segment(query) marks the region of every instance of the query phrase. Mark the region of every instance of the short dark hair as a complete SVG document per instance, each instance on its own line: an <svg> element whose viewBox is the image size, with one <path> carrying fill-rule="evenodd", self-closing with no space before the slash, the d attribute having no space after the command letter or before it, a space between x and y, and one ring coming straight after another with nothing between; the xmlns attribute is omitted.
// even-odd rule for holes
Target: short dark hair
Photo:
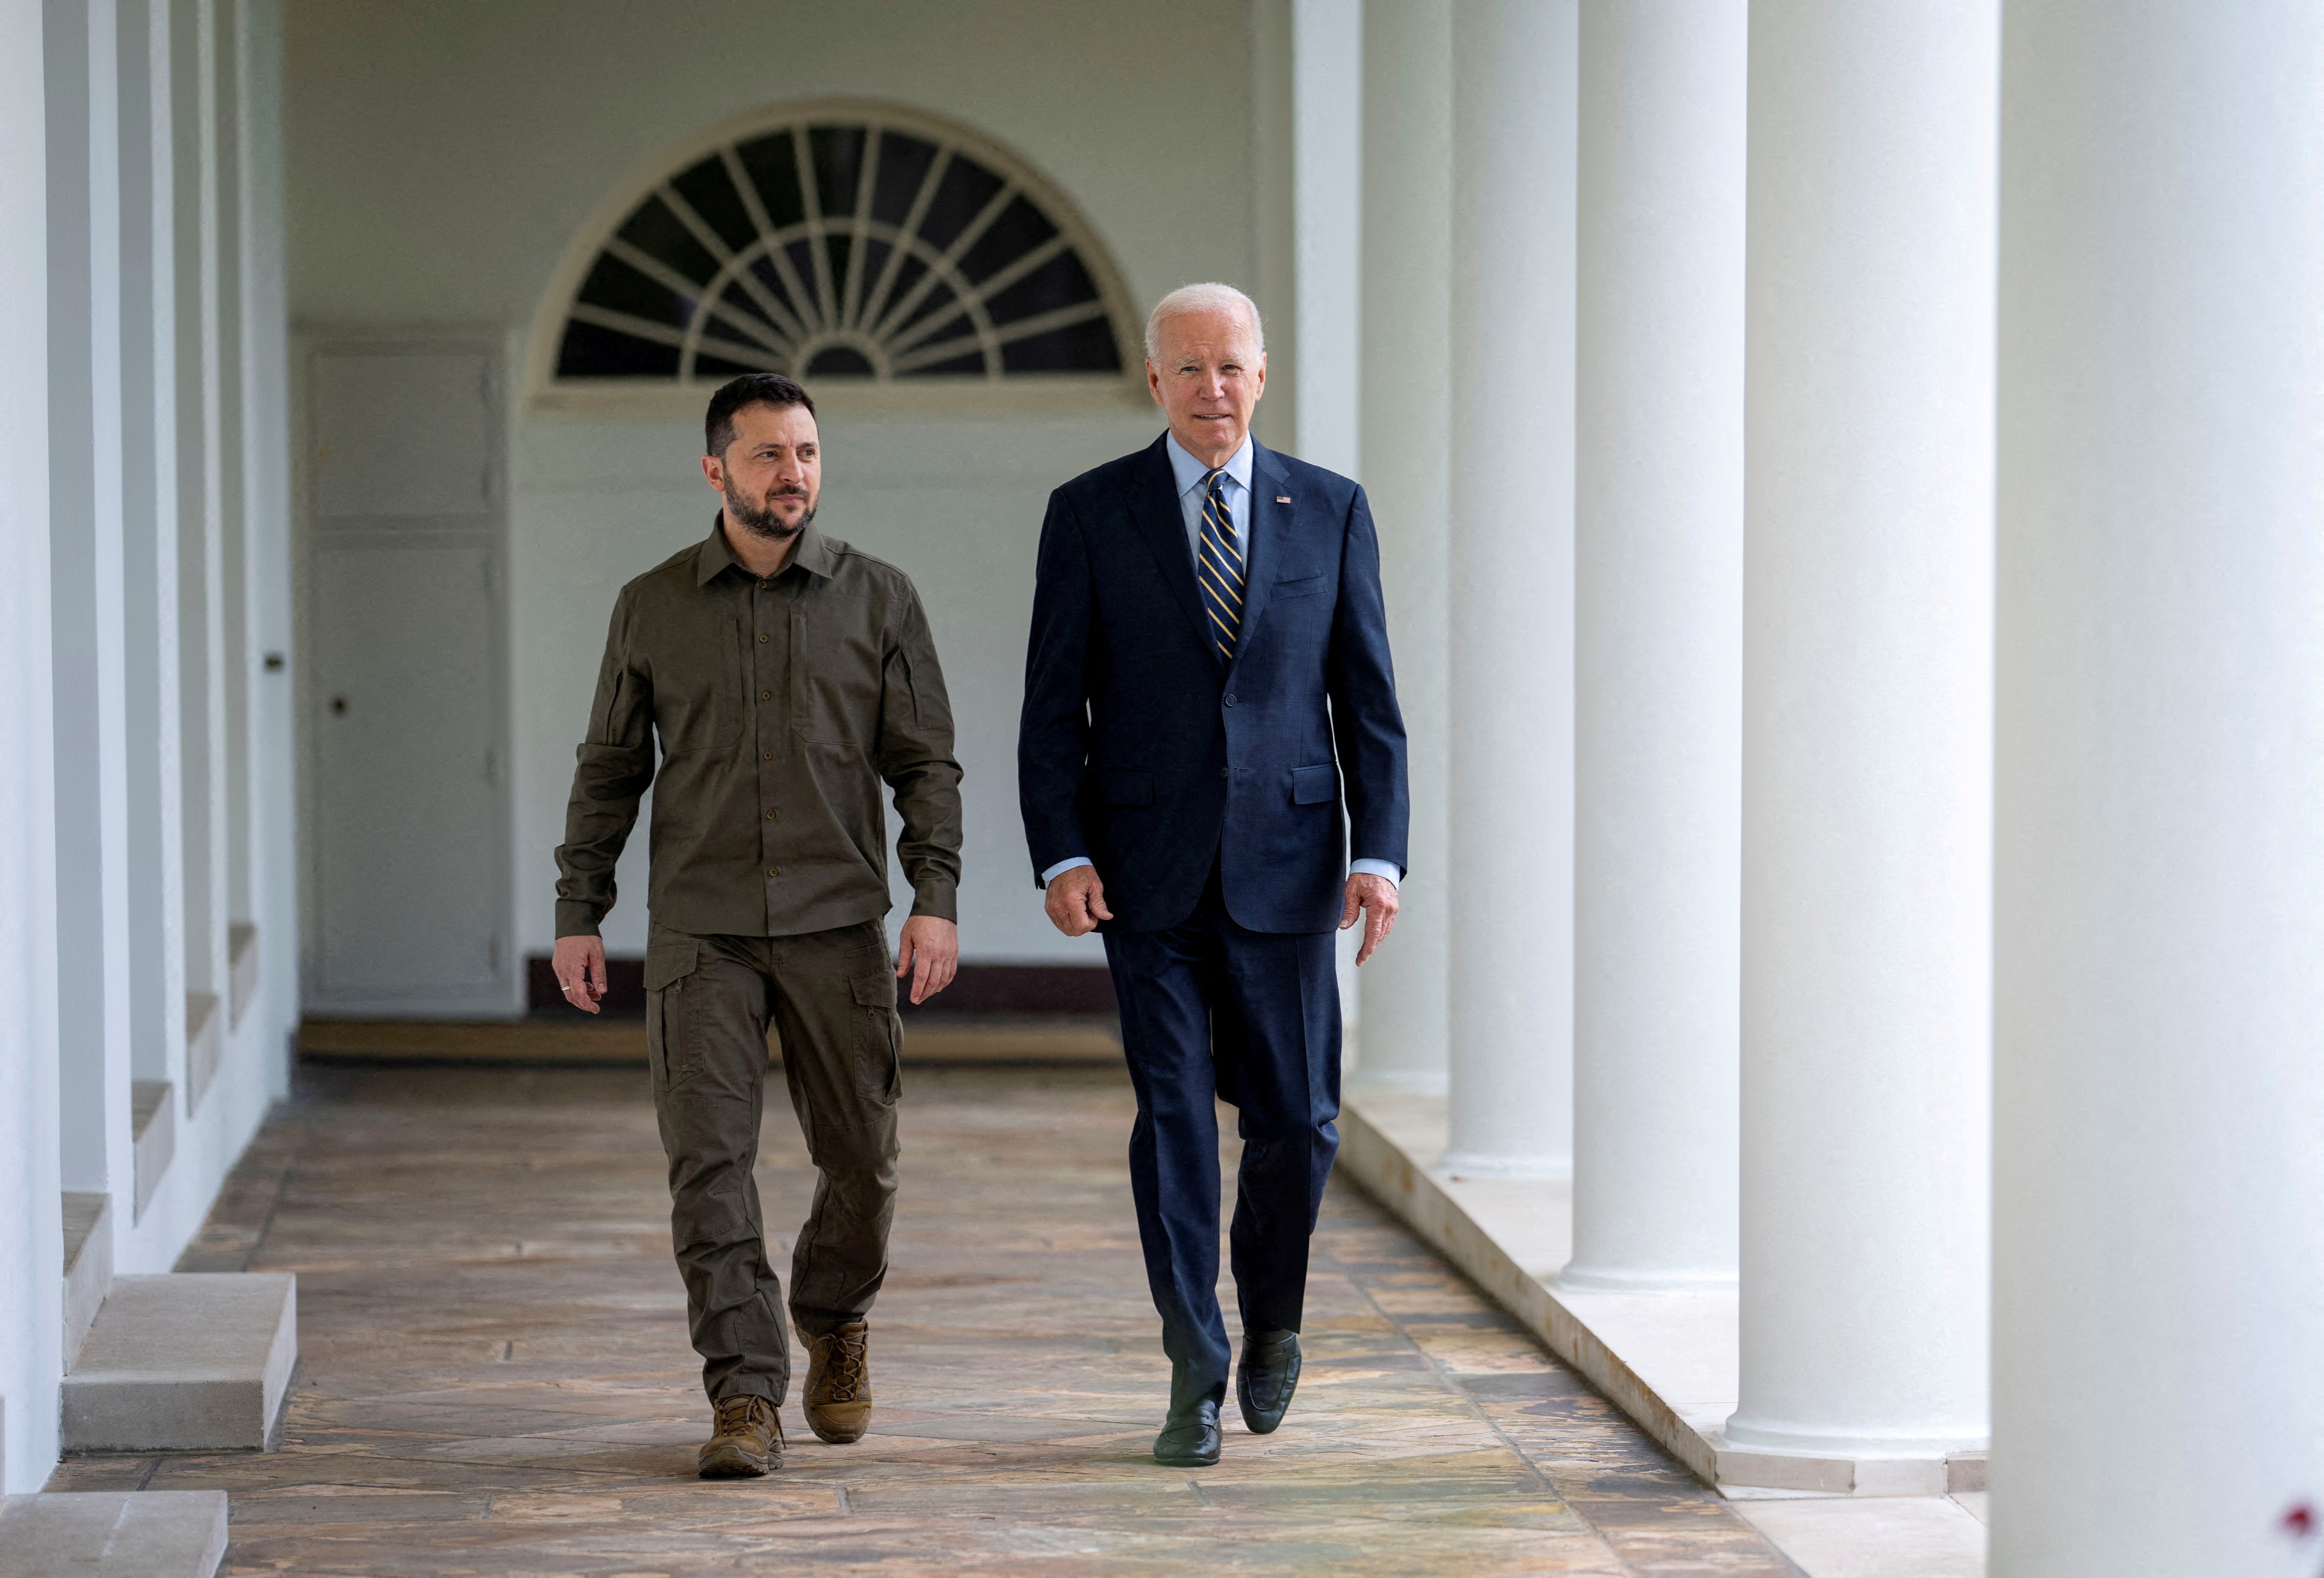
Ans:
<svg viewBox="0 0 2324 1578"><path fill-rule="evenodd" d="M742 409L761 403L779 408L802 406L812 417L816 404L805 388L791 378L779 374L761 373L737 376L718 388L712 396L706 416L706 454L721 458L735 437L735 416Z"/></svg>

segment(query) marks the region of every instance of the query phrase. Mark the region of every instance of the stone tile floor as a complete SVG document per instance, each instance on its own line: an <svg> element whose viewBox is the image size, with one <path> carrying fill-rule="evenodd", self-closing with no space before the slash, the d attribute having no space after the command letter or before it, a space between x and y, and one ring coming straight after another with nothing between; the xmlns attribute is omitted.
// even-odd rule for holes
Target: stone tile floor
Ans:
<svg viewBox="0 0 2324 1578"><path fill-rule="evenodd" d="M670 1258L660 1158L642 1070L312 1069L252 1149L180 1269L296 1271L303 1357L279 1453L83 1456L60 1466L51 1489L225 1489L231 1496L230 1573L380 1575L797 1573L1189 1574L1796 1574L1757 1532L1368 1199L1336 1181L1326 1202L1311 1273L1305 1378L1290 1420L1269 1438L1230 1426L1222 1464L1198 1473L1160 1468L1148 1455L1168 1374L1143 1282L1122 1154L1133 1106L1125 1078L1110 1069L947 1067L908 1075L902 1193L888 1287L873 1316L873 1433L855 1446L823 1446L788 1407L789 1463L767 1481L702 1482L691 1472L707 1423ZM761 1179L782 1268L813 1179L789 1112L770 1107Z"/></svg>

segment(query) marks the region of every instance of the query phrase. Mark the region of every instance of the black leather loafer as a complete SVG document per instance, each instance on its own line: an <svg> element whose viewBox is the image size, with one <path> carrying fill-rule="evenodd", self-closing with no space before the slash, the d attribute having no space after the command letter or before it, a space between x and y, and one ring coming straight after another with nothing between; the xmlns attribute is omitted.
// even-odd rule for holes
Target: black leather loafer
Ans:
<svg viewBox="0 0 2324 1578"><path fill-rule="evenodd" d="M1297 1333L1286 1331L1246 1334L1237 1370L1237 1394L1244 1423L1250 1433L1263 1435L1277 1428L1292 1399L1301 1370L1301 1353Z"/></svg>
<svg viewBox="0 0 2324 1578"><path fill-rule="evenodd" d="M1215 1466L1221 1456L1221 1434L1218 1403L1206 1396L1183 1410L1175 1407L1153 1446L1156 1462L1172 1467Z"/></svg>

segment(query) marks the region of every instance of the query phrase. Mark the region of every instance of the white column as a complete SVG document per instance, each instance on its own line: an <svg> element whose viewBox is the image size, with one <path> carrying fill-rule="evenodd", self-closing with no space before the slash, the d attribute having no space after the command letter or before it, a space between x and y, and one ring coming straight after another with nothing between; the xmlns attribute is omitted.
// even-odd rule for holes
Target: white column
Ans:
<svg viewBox="0 0 2324 1578"><path fill-rule="evenodd" d="M1250 278L1240 281L1268 316L1269 364L1293 374L1270 391L1253 416L1253 430L1260 442L1296 454L1299 446L1300 316L1296 308L1298 284L1296 0L1252 0L1243 10L1250 69L1251 171Z"/></svg>
<svg viewBox="0 0 2324 1578"><path fill-rule="evenodd" d="M250 638L255 661L250 682L251 918L257 926L260 955L257 1003L269 1094L279 1099L289 1094L290 1066L287 1034L298 1020L297 806L291 688L288 660L292 639L289 441L290 429L281 104L282 10L279 0L244 0L244 322ZM269 655L283 660L270 669Z"/></svg>
<svg viewBox="0 0 2324 1578"><path fill-rule="evenodd" d="M170 0L119 0L122 196L124 566L129 797L129 883L132 1063L138 1081L182 1080L186 984L179 664L176 198Z"/></svg>
<svg viewBox="0 0 2324 1578"><path fill-rule="evenodd" d="M217 143L217 292L219 378L220 682L219 845L224 856L217 900L229 925L248 920L252 904L251 871L250 699L254 660L250 649L250 567L244 247L246 87L244 81L245 0L217 0L216 60ZM231 931L225 933L229 963L219 995L231 998Z"/></svg>
<svg viewBox="0 0 2324 1578"><path fill-rule="evenodd" d="M39 0L0 0L0 1427L6 1493L38 1490L55 1460L60 1350L55 903L48 418L43 8Z"/></svg>
<svg viewBox="0 0 2324 1578"><path fill-rule="evenodd" d="M1997 0L1860 5L1821 0L1754 0L1750 21L1742 1005L1741 1392L1726 1435L1735 1448L1813 1458L1931 1460L1986 1436L1993 564L1994 300L1998 23Z"/></svg>
<svg viewBox="0 0 2324 1578"><path fill-rule="evenodd" d="M1292 0L1294 217L1296 384L1296 456L1344 475L1359 475L1362 32L1362 0ZM1352 1029L1360 1012L1354 961L1361 932L1351 928L1336 937L1335 957L1343 1022Z"/></svg>
<svg viewBox="0 0 2324 1578"><path fill-rule="evenodd" d="M51 546L57 752L59 1004L63 1187L127 1197L130 1110L126 754L122 544L123 489L119 465L97 458L122 454L122 427L117 48L113 0L53 0L48 8L48 49L51 475L81 481L52 491Z"/></svg>
<svg viewBox="0 0 2324 1578"><path fill-rule="evenodd" d="M1438 1094L1445 1091L1450 1021L1449 748L1450 339L1452 69L1451 16L1443 0L1364 0L1362 115L1362 365L1380 374L1362 385L1360 472L1378 528L1397 688L1407 734L1411 818L1401 911L1392 938L1362 970L1362 1016L1351 1082L1356 1087Z"/></svg>
<svg viewBox="0 0 2324 1578"><path fill-rule="evenodd" d="M2010 14L2002 162L1999 741L1997 874L1995 1389L1991 1571L1999 1578L2178 1578L2185 1573L2312 1573L2324 1564L2324 1536L2297 1537L2281 1520L2324 1498L2324 13L2304 0L2136 5L2056 0Z"/></svg>
<svg viewBox="0 0 2324 1578"><path fill-rule="evenodd" d="M180 696L188 1015L193 996L208 997L217 1013L227 989L227 815L225 581L226 415L221 229L219 0L186 0L172 23L172 115L179 153L177 225ZM216 1070L205 1059L191 1059L179 1097L181 1115L193 1113Z"/></svg>
<svg viewBox="0 0 2324 1578"><path fill-rule="evenodd" d="M1745 164L1748 24L1746 0L1582 0L1581 23L1577 501L1577 694L1574 1256L1560 1284L1598 1290L1733 1286L1737 1259L1743 502Z"/></svg>
<svg viewBox="0 0 2324 1578"><path fill-rule="evenodd" d="M1451 911L1462 927L1452 951L1449 1145L1442 1166L1473 1176L1555 1177L1572 1168L1573 668L1573 399L1577 46L1576 0L1457 0L1454 12L1451 647Z"/></svg>
<svg viewBox="0 0 2324 1578"><path fill-rule="evenodd" d="M1357 471L1360 335L1360 237L1363 20L1361 0L1293 0L1294 189L1297 371L1297 449L1298 457L1351 476Z"/></svg>

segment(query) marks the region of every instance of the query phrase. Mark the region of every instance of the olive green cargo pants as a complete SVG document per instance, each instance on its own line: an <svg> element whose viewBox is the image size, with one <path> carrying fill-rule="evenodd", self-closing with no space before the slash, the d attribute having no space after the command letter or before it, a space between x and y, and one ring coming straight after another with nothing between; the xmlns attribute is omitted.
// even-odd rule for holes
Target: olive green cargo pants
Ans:
<svg viewBox="0 0 2324 1578"><path fill-rule="evenodd" d="M821 1335L867 1314L882 1282L897 1182L899 1029L892 964L880 921L794 937L691 936L655 925L650 932L647 962L649 1050L657 1114L669 1166L675 1256L687 1287L691 1333L711 1400L752 1392L782 1405L790 1372L781 1283L769 1261L753 1166L758 1153L770 1020L779 1034L783 1073L819 1183L793 1252L789 1315L805 1336Z"/></svg>

